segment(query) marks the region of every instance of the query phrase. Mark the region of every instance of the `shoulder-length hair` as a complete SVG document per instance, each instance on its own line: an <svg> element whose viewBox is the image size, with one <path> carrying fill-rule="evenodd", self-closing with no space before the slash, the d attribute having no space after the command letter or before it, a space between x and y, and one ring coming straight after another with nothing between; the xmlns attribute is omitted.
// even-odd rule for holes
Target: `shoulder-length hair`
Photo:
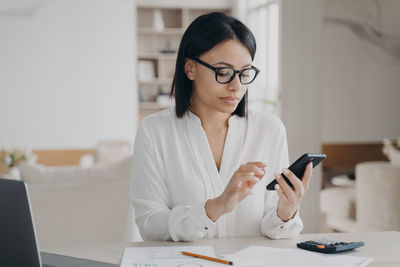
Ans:
<svg viewBox="0 0 400 267"><path fill-rule="evenodd" d="M256 50L256 42L255 38L249 29L244 24L234 17L218 12L214 12L200 16L193 21L186 30L182 38L177 56L175 71L171 89L170 96L175 98L175 108L177 117L182 118L184 114L189 112L190 103L193 87L192 81L188 79L184 71L185 58L198 57L208 51L221 42L228 40L238 40L247 48L253 61ZM232 114L242 117L246 116L247 110L247 103L248 95L247 91L245 95L242 99L235 110Z"/></svg>

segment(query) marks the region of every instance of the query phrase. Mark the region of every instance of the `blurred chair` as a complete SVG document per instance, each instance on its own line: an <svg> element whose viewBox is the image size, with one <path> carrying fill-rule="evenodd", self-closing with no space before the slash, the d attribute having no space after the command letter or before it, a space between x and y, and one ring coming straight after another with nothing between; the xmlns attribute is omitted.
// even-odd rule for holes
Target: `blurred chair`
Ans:
<svg viewBox="0 0 400 267"><path fill-rule="evenodd" d="M392 165L386 162L367 162L356 165L356 204L357 202L356 214L357 222L361 225L367 225L378 231L395 230L400 230L400 167Z"/></svg>
<svg viewBox="0 0 400 267"><path fill-rule="evenodd" d="M321 191L321 211L326 217L326 222L327 226L337 231L344 232L378 231L393 230L400 230L400 167L391 164L387 162L364 162L356 165L356 182L355 187L332 187Z"/></svg>
<svg viewBox="0 0 400 267"><path fill-rule="evenodd" d="M85 167L90 167L96 164L109 163L113 162L118 161L132 154L132 145L129 141L121 140L111 140L107 141L100 141L92 152L81 157L80 162L80 166Z"/></svg>
<svg viewBox="0 0 400 267"><path fill-rule="evenodd" d="M134 220L134 214L129 195L130 191L131 155L112 162L95 164L91 167L69 166L50 167L37 164L21 164L21 170L22 180L27 182L40 248L56 248L98 243L120 243L126 241L142 241Z"/></svg>

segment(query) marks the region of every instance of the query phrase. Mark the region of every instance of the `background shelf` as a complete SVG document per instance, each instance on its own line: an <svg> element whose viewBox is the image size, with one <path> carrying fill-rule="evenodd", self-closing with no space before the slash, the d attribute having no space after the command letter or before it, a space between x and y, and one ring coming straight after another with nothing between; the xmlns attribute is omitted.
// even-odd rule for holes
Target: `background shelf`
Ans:
<svg viewBox="0 0 400 267"><path fill-rule="evenodd" d="M185 30L194 19L203 14L216 11L232 14L233 6L234 1L227 0L201 1L165 0L161 1L151 0L137 0L137 33L138 77L139 97L140 101L139 106L139 119L143 118L145 115L162 110L171 106L171 104L165 105L157 103L157 99L165 99L165 96L170 93L175 68L177 53L181 39ZM161 51L168 51L173 53L164 53Z"/></svg>

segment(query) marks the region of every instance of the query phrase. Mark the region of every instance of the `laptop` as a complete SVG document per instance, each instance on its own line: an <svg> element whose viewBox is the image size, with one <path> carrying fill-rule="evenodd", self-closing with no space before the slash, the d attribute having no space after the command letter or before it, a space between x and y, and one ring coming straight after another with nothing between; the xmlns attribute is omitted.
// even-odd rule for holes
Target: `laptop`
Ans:
<svg viewBox="0 0 400 267"><path fill-rule="evenodd" d="M78 267L82 266L89 267L113 267L118 265L59 255L49 253L39 252L38 244L36 238L33 218L26 184L22 181L4 179L0 179L0 266L14 267Z"/></svg>

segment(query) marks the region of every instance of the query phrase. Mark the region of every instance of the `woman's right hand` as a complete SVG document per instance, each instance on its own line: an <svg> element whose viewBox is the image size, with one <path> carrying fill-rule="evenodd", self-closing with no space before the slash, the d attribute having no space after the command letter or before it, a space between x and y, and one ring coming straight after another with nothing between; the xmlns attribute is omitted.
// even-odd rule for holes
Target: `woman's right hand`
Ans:
<svg viewBox="0 0 400 267"><path fill-rule="evenodd" d="M248 163L241 165L239 169L235 172L230 181L221 195L216 198L207 201L205 207L207 216L213 221L215 221L224 214L231 212L235 208L237 204L248 196L255 185L261 180L265 173L266 164L262 162L248 162Z"/></svg>

